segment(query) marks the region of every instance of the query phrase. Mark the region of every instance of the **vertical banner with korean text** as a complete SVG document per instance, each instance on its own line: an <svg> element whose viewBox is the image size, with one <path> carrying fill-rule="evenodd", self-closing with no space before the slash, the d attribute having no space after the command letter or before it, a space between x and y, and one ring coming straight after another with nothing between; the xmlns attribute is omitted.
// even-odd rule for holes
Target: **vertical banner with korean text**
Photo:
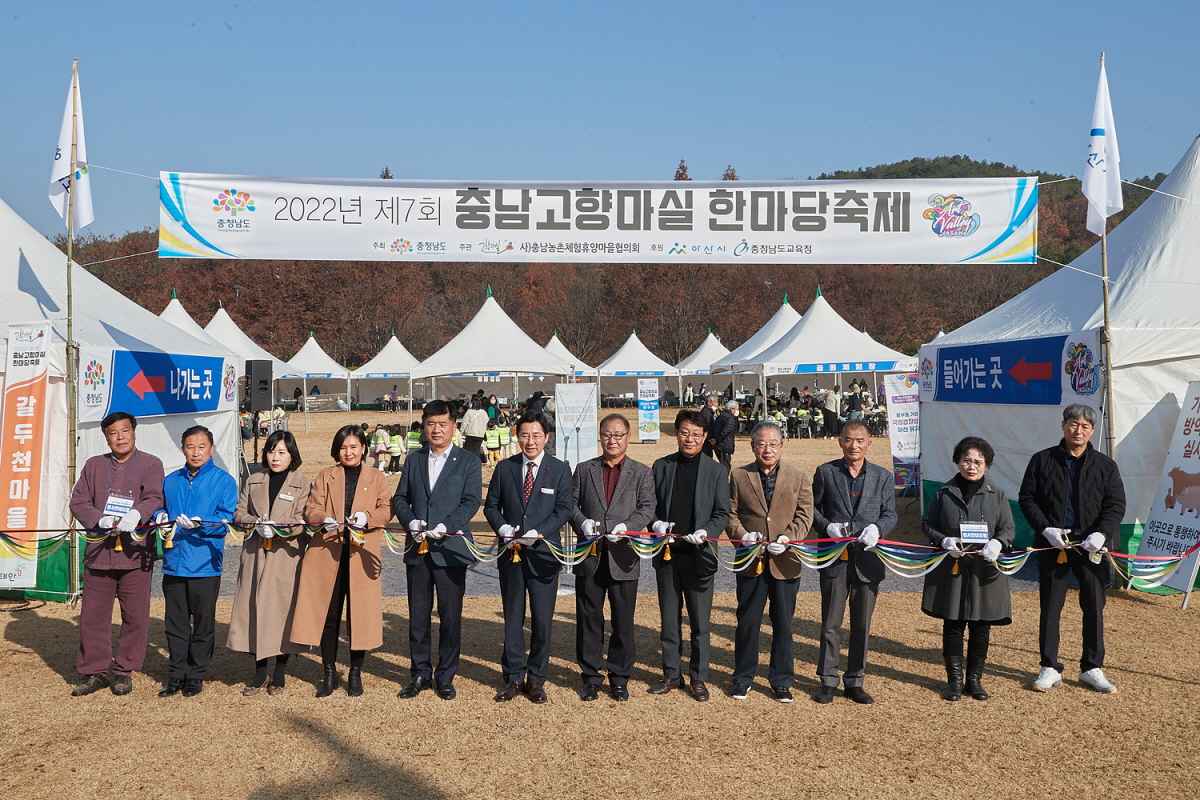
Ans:
<svg viewBox="0 0 1200 800"><path fill-rule="evenodd" d="M592 383L556 384L555 389L555 454L559 459L568 462L573 472L579 463L598 456L597 385Z"/></svg>
<svg viewBox="0 0 1200 800"><path fill-rule="evenodd" d="M1200 381L1192 381L1189 385L1169 446L1164 465L1159 490L1155 492L1138 549L1138 555L1178 556L1200 540ZM1188 581L1194 570L1197 554L1192 554L1164 585L1185 592ZM1139 588L1136 580L1133 588Z"/></svg>
<svg viewBox="0 0 1200 800"><path fill-rule="evenodd" d="M45 453L48 359L51 325L45 323L9 324L0 439L0 516L5 531L18 542L36 543L39 534L24 531L39 529L39 513ZM0 589L22 589L36 587L37 557L23 557L14 553L0 551Z"/></svg>
<svg viewBox="0 0 1200 800"><path fill-rule="evenodd" d="M658 378L639 378L638 383L638 428L639 442L657 442L660 437L660 421L659 417L660 401Z"/></svg>
<svg viewBox="0 0 1200 800"><path fill-rule="evenodd" d="M896 488L906 496L915 495L919 487L920 441L919 412L920 408L918 374L914 373L888 374L884 376L888 426Z"/></svg>

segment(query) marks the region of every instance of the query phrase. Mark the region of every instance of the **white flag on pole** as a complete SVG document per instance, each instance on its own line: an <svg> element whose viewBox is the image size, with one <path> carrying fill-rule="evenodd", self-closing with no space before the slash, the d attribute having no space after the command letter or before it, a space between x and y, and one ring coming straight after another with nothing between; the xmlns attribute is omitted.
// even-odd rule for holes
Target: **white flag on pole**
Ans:
<svg viewBox="0 0 1200 800"><path fill-rule="evenodd" d="M72 83L68 93L58 141L53 160L49 186L49 201L61 217L66 221L70 181L72 125L72 96L75 100L77 118L76 132L77 148L77 165L75 179L76 198L74 209L74 229L81 229L93 222L94 218L84 131L83 111L77 73L73 71Z"/></svg>
<svg viewBox="0 0 1200 800"><path fill-rule="evenodd" d="M1119 163L1120 159L1117 135L1109 93L1105 64L1102 56L1097 90L1090 133L1089 150L1082 181L1083 193L1088 200L1087 229L1098 236L1104 234L1107 218L1123 209L1123 201Z"/></svg>

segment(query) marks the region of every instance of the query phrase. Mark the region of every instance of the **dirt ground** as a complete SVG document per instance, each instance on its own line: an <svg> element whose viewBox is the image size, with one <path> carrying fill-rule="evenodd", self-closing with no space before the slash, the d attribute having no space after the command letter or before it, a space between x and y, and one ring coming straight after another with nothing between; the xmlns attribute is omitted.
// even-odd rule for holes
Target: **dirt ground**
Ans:
<svg viewBox="0 0 1200 800"><path fill-rule="evenodd" d="M1014 594L1014 625L995 629L986 681L994 696L988 703L941 701L940 622L921 615L916 594L882 592L875 616L867 686L878 702L866 708L840 698L828 707L811 703L821 614L814 578L806 574L795 617L797 703L775 704L765 692L770 633L764 630L756 691L743 702L723 694L733 669L734 597L720 593L713 604L713 701L701 705L680 693L654 698L644 688L659 676L657 608L651 595L638 598L637 658L629 703L578 701L573 598L560 596L555 622L548 705L494 704L501 639L499 598L467 597L458 699L448 703L429 693L405 702L395 695L408 676L406 600L384 599L384 647L366 658L365 697L313 697L320 661L313 653L294 659L285 696L241 696L250 657L224 650L231 603L220 601L216 655L204 693L192 699L155 697L166 663L162 600L153 601L149 655L131 696L69 697L77 640L77 610L52 604L23 609L0 605L0 712L4 733L0 796L16 798L176 797L231 798L613 798L934 797L1192 796L1200 768L1200 678L1200 617L1174 600L1116 592L1109 598L1107 675L1121 688L1116 696L1098 696L1077 683L1081 615L1071 600L1064 615L1062 653L1067 666L1067 684L1047 696L1026 688L1037 672L1037 597L1032 593ZM328 438L340 419L313 415L309 434L295 421L310 471L327 462ZM813 464L837 454L833 442L788 443L789 455ZM632 456L647 462L670 449L669 437L656 446L633 446ZM887 442L877 441L874 457L887 465ZM354 420L374 422L373 415L355 413Z"/></svg>

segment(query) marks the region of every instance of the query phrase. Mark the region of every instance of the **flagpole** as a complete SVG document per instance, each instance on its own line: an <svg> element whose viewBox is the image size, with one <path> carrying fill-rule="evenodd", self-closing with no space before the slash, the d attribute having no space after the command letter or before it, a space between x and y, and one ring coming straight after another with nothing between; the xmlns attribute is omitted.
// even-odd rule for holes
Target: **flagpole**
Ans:
<svg viewBox="0 0 1200 800"><path fill-rule="evenodd" d="M1116 460L1115 445L1115 425L1112 372L1112 340L1109 313L1109 278L1107 236L1108 221L1105 216L1101 235L1102 295L1103 307L1103 317L1102 340L1104 355L1104 415L1105 431L1104 436L1107 454L1112 459ZM1100 55L1100 67L1103 75L1105 55L1103 50ZM1114 136L1116 132L1107 132ZM1118 164L1113 168L1119 168Z"/></svg>
<svg viewBox="0 0 1200 800"><path fill-rule="evenodd" d="M68 419L68 450L67 455L68 493L74 488L77 475L77 357L74 333L73 306L73 248L76 177L78 153L78 59L74 59L72 66L71 101L72 111L70 157L70 167L68 179L66 288L67 300L66 383ZM77 563L78 559L78 543L72 536L69 551L70 562L69 569L70 590L73 595L78 589Z"/></svg>

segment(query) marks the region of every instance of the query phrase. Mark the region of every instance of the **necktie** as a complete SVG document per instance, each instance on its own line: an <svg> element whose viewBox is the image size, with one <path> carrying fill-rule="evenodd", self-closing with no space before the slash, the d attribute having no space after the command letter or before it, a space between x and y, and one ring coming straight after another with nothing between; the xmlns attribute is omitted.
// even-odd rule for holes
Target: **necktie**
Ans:
<svg viewBox="0 0 1200 800"><path fill-rule="evenodd" d="M532 494L534 482L534 471L535 465L532 461L527 463L527 470L522 489L523 503L527 505Z"/></svg>

